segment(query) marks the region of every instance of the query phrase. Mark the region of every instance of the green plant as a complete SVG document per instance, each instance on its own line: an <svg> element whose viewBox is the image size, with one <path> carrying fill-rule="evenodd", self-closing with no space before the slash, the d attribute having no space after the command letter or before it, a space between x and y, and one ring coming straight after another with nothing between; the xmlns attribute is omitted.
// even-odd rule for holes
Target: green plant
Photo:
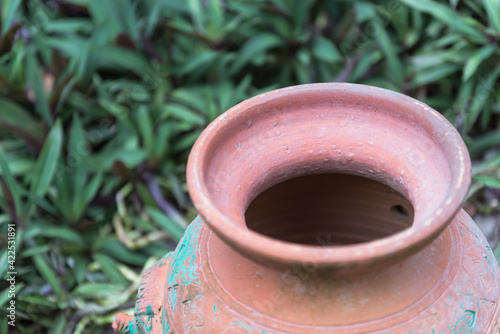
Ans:
<svg viewBox="0 0 500 334"><path fill-rule="evenodd" d="M103 332L119 309L130 307L143 269L174 247L185 226L196 214L189 201L184 176L188 151L204 127L222 112L241 101L259 93L283 86L320 81L347 81L379 86L412 95L441 111L460 129L474 159L480 160L500 145L499 65L500 13L498 0L469 1L389 1L215 0L211 1L193 0L34 1L6 0L1 3L0 68L0 162L1 169L0 224L3 230L11 221L16 225L17 331L25 333ZM495 156L476 165L471 200L480 203L479 195L484 187L498 188L500 159ZM3 313L9 299L6 288L0 292L0 333L12 332ZM0 248L0 275L3 281L8 271L6 248ZM1 245L8 241L2 236Z"/></svg>

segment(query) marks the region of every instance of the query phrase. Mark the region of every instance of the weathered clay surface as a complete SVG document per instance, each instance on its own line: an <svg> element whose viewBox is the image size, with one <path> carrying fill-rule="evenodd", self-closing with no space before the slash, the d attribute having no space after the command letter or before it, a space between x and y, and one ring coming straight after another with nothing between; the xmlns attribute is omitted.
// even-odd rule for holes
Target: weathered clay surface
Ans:
<svg viewBox="0 0 500 334"><path fill-rule="evenodd" d="M136 310L136 317L131 325L127 322L126 331L116 333L323 333L493 333L500 328L499 288L498 268L494 257L486 241L474 223L462 210L445 231L421 252L370 276L339 279L331 279L318 272L314 266L304 267L292 267L284 271L262 268L228 248L223 250L224 255L219 257L220 250L211 251L211 247L218 247L222 241L198 218L193 222L186 233L186 238L172 256L178 260L169 263L167 272L155 265L157 272L154 282L164 284L165 296L156 294L156 300L150 300L139 294L138 306L148 302L155 306L162 302L165 307L160 315L162 326L152 326L142 311ZM322 323L311 323L309 313L313 312L324 318ZM436 269L437 254L444 258L444 266ZM430 282L422 292L422 281L430 276ZM290 305L296 305L300 310L290 313ZM222 265L229 267L224 271L215 271ZM147 325L140 329L140 321ZM400 310L390 309L399 305ZM147 288L148 283L140 285ZM116 324L123 320L117 318ZM151 275L144 280L151 280Z"/></svg>
<svg viewBox="0 0 500 334"><path fill-rule="evenodd" d="M345 84L315 84L288 88L267 93L241 103L222 115L208 127L195 144L188 163L188 184L191 197L200 215L190 226L175 252L154 266L142 281L135 317L119 314L114 325L115 331L134 333L432 333L496 333L500 330L499 289L499 268L487 243L475 224L460 207L470 183L470 162L466 148L457 132L440 114L414 99L378 88ZM277 201L275 206L266 204L269 200Z"/></svg>
<svg viewBox="0 0 500 334"><path fill-rule="evenodd" d="M170 253L147 269L143 276L138 290L137 299L134 311L134 316L130 316L123 313L118 314L113 325L113 329L116 333L125 334L159 333L163 333L163 323L162 319L163 311L163 302L161 298L164 294L165 278L169 265L171 259L172 253Z"/></svg>

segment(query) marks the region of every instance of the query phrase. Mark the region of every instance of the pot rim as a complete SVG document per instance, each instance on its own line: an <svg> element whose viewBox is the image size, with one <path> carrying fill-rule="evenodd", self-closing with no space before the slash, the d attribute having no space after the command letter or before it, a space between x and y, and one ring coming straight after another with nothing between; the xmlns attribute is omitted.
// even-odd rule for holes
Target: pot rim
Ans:
<svg viewBox="0 0 500 334"><path fill-rule="evenodd" d="M422 102L400 93L385 89L366 85L345 83L315 83L288 87L255 96L238 104L216 118L201 134L194 145L189 156L187 167L187 180L189 192L194 205L199 214L215 233L235 249L248 256L275 263L313 265L321 267L350 267L370 263L375 263L412 254L428 244L445 229L458 212L467 194L470 184L471 163L467 149L460 135L449 121L439 113ZM232 223L231 219L214 204L204 184L204 163L207 153L206 147L214 137L223 131L229 121L237 117L244 117L252 107L264 104L269 101L294 94L302 94L313 91L320 91L326 94L341 90L356 94L376 93L386 101L398 102L402 99L412 105L411 109L406 111L424 113L426 118L430 119L431 130L446 134L441 144L445 151L454 152L458 165L453 164L455 178L451 180L449 189L438 210L428 217L418 229L411 227L398 233L382 238L358 244L327 246L304 245L274 239L250 230L246 227Z"/></svg>

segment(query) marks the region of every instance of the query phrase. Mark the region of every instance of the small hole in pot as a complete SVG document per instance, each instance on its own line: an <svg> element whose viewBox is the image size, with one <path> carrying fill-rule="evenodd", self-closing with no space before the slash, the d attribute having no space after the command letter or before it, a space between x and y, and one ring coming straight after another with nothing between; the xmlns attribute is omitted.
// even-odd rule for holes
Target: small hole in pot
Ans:
<svg viewBox="0 0 500 334"><path fill-rule="evenodd" d="M390 210L394 214L398 216L402 219L408 219L409 217L409 215L408 210L407 210L401 205L393 205Z"/></svg>
<svg viewBox="0 0 500 334"><path fill-rule="evenodd" d="M299 177L282 182L264 191L253 200L248 207L245 214L246 225L249 229L275 239L294 243L320 246L356 244L389 236L411 227L414 216L414 210L412 204L401 194L385 184L363 177L344 174L319 174Z"/></svg>

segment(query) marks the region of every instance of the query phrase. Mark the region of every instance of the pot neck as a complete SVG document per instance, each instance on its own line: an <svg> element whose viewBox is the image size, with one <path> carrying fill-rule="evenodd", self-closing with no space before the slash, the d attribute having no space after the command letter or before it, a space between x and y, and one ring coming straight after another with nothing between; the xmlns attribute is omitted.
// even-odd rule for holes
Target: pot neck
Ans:
<svg viewBox="0 0 500 334"><path fill-rule="evenodd" d="M316 267L348 271L363 267L384 265L408 256L431 242L447 225L457 213L466 194L470 183L470 160L463 141L450 123L436 111L409 97L383 89L360 85L330 83L297 86L266 93L243 102L223 114L207 127L196 143L190 155L187 172L190 195L197 210L214 232L235 250L256 261L279 266L307 265L313 263ZM333 175L351 175L343 178L341 190L336 196L341 200L346 192L354 193L353 202L336 204L336 209L323 216L323 224L329 225L327 216L337 217L345 204L362 213L364 207L382 196L380 192L356 204L356 187L361 190L364 185L348 184L356 177L378 185L388 187L395 196L409 205L387 203L394 214L413 213L412 225L359 243L344 243L340 245L305 244L258 232L247 225L245 213L258 196L274 186L308 175ZM295 223L305 234L316 217L297 214ZM374 210L363 227L376 226L387 228ZM316 181L325 188L338 188L340 179L325 181ZM295 188L291 187L275 196L282 198ZM309 199L314 197L314 189L307 189ZM283 200L291 209L295 205ZM265 213L261 224L265 226ZM339 230L347 228L346 222ZM286 227L285 221L279 226Z"/></svg>

